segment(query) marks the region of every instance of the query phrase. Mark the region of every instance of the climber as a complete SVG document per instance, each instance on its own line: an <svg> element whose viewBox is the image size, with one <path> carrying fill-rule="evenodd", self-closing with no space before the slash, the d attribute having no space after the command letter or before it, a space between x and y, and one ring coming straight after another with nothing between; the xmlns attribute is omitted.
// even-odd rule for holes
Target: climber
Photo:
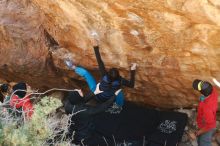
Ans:
<svg viewBox="0 0 220 146"><path fill-rule="evenodd" d="M104 102L114 95L114 94L117 90L121 88L121 85L125 85L129 87L134 87L134 78L135 74L136 64L132 64L134 65L131 67L132 72L131 73L131 81L128 81L123 78L120 77L117 69L110 69L109 73L111 76L112 81L109 81L107 76L106 74L103 78L103 81L101 81L100 86L103 85L100 88L101 91L104 91L95 96L98 102ZM85 68L74 65L72 61L70 60L65 60L65 62L68 68L75 71L76 73L85 79L89 87L90 91L94 92L97 84L94 78ZM122 92L121 92L117 95L116 99L116 103L113 104L112 109L108 110L109 111L112 113L120 113L121 110L124 103L124 97ZM101 66L104 67L104 66L105 65Z"/></svg>
<svg viewBox="0 0 220 146"><path fill-rule="evenodd" d="M193 81L193 85L192 85L194 89L195 90L199 91L202 95L200 96L198 108L197 121L198 131L195 132L196 138L197 136L198 146L209 146L213 145L211 143L212 137L215 131L216 125L216 115L218 104L218 94L216 88L212 86L209 82L196 79L196 80Z"/></svg>
<svg viewBox="0 0 220 146"><path fill-rule="evenodd" d="M33 107L32 103L30 99L30 96L25 96L26 94L28 85L25 83L22 82L18 83L12 87L13 91L12 96L11 94L11 99L9 99L10 101L10 105L12 109L16 109L16 115L21 115L22 112L24 112L25 116L25 118L30 119L33 113Z"/></svg>
<svg viewBox="0 0 220 146"><path fill-rule="evenodd" d="M132 64L131 69L130 77L130 81L127 80L120 76L119 72L117 68L112 68L107 72L105 68L105 66L101 58L99 51L99 43L98 39L93 39L93 46L96 57L99 66L100 74L101 72L100 90L105 92L100 94L97 98L101 101L104 101L110 97L111 97L114 92L122 86L126 86L132 88L134 88L135 82L135 72L137 64L135 63ZM116 106L122 107L124 103L124 97L123 92L120 92L118 96L116 98Z"/></svg>
<svg viewBox="0 0 220 146"><path fill-rule="evenodd" d="M94 95L103 92L99 90L99 86L97 86L95 92L91 92L91 93L84 97L81 91L82 90L77 90L68 93L68 96L64 97L62 100L66 114L72 114L70 121L69 119L69 124L68 131L65 135L67 139L71 139L74 144L78 145L88 141L92 133L93 127L93 123L92 121L94 116L104 111L112 104L115 99L115 95L119 95L117 94L121 91L120 90L116 91L114 96L112 97L108 100L98 105L94 106L88 104L87 99L91 98L91 96L96 96ZM63 131L53 139L57 141L61 140L61 136L59 135L63 135Z"/></svg>

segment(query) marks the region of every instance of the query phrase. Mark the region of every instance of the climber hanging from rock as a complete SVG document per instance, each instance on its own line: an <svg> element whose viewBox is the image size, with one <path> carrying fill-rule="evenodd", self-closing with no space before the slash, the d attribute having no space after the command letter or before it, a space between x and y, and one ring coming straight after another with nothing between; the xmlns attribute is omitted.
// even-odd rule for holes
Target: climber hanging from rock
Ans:
<svg viewBox="0 0 220 146"><path fill-rule="evenodd" d="M114 94L117 90L121 88L122 85L133 88L135 83L135 77L136 63L134 63L131 67L131 77L130 81L127 80L121 77L117 68L111 68L108 73L105 68L104 64L102 60L99 52L99 48L97 44L96 43L94 48L95 52L102 78L99 84L100 84L100 90L103 91L95 96L98 102L104 102L114 95ZM65 60L65 62L68 67L69 68L73 70L79 75L85 79L89 87L92 92L95 92L96 86L97 84L94 78L85 68L74 65L72 61L68 59L69 60ZM121 110L124 103L124 97L123 92L121 92L117 95L116 99L115 104L114 102L113 109L109 111L111 112L114 113L120 113Z"/></svg>
<svg viewBox="0 0 220 146"><path fill-rule="evenodd" d="M93 38L93 46L96 57L96 59L98 63L99 69L101 76L100 86L100 90L104 92L99 95L98 98L100 101L104 101L110 98L115 91L123 86L134 88L135 82L135 72L137 64L135 63L133 63L130 69L131 71L130 76L130 80L126 80L126 79L120 76L119 71L117 68L113 68L109 69L109 71L106 70L104 63L99 52L99 42L97 38ZM114 106L119 108L120 110L124 103L124 95L122 90L116 98L116 101L114 105Z"/></svg>

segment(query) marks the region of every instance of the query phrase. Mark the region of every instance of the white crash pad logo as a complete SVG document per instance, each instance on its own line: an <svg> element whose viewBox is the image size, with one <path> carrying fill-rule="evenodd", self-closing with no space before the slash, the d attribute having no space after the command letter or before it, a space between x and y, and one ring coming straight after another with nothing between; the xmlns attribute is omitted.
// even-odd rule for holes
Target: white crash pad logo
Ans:
<svg viewBox="0 0 220 146"><path fill-rule="evenodd" d="M170 134L174 132L175 130L176 132L176 126L177 122L175 121L166 120L160 124L158 128L162 133L165 133Z"/></svg>

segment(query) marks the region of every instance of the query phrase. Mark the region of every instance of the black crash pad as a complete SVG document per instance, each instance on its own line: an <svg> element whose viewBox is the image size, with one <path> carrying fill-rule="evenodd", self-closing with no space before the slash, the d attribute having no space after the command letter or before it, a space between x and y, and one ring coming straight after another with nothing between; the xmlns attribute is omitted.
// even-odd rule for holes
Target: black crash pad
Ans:
<svg viewBox="0 0 220 146"><path fill-rule="evenodd" d="M121 113L119 114L112 114L105 112L98 114L94 119L95 130L92 137L88 140L87 145L95 146L99 145L102 146L107 145L112 146L116 143L125 143L130 146L144 146L142 145L149 146L176 146L181 139L187 122L187 115L182 113L174 112L158 111L158 110L141 107L134 104L130 102L126 102Z"/></svg>

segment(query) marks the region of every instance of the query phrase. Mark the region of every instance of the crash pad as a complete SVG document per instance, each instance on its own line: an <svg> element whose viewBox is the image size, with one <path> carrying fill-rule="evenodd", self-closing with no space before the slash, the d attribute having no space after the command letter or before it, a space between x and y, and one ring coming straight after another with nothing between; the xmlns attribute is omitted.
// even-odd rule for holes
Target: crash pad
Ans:
<svg viewBox="0 0 220 146"><path fill-rule="evenodd" d="M123 109L120 114L112 114L108 112L103 112L94 117L94 131L91 138L87 141L87 145L95 146L100 145L102 146L107 145L112 146L110 145L122 144L126 144L130 146L144 146L142 145L149 146L176 146L181 140L187 121L187 115L183 113L168 111L155 110L155 109L143 107L131 102L126 101Z"/></svg>

